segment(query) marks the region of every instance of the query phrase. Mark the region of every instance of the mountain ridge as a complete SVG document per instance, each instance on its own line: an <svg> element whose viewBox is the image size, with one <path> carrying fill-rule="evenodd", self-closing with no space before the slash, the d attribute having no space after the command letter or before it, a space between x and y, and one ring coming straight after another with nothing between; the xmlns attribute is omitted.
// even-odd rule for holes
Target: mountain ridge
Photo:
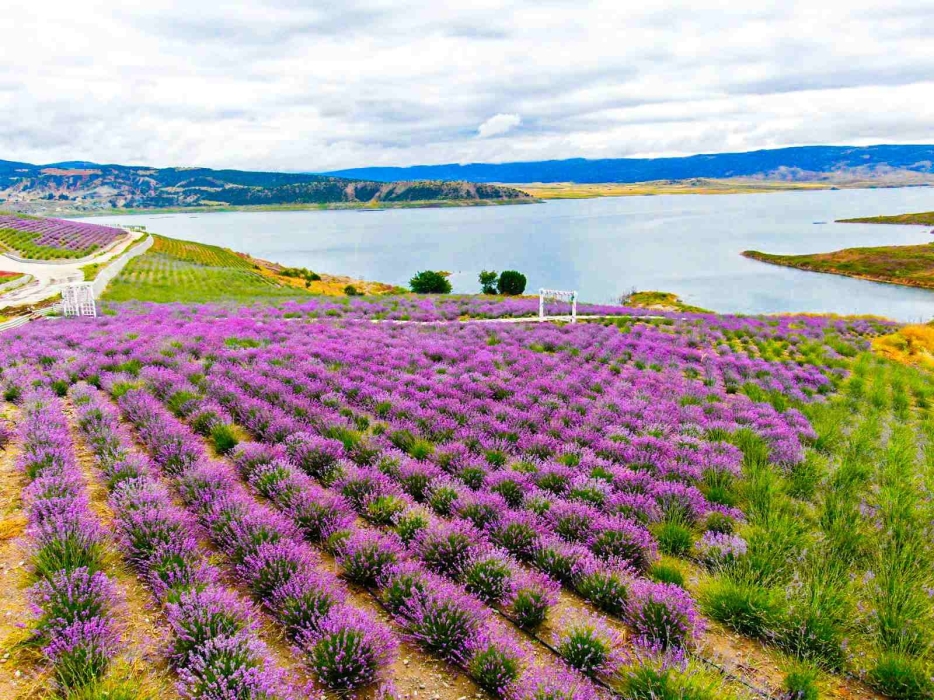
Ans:
<svg viewBox="0 0 934 700"><path fill-rule="evenodd" d="M483 163L351 168L321 173L328 176L359 177L379 181L413 178L454 179L471 182L512 184L569 182L580 183L629 183L698 178L734 178L747 177L798 182L856 179L883 179L934 183L934 145L882 145L872 146L805 146L731 153L700 154L681 157L651 158L573 159L500 163Z"/></svg>
<svg viewBox="0 0 934 700"><path fill-rule="evenodd" d="M388 182L346 178L320 174L183 167L161 168L96 163L85 161L67 161L40 165L0 160L0 207L39 213L75 213L133 209L246 207L257 206L399 205L533 201L530 196L516 189L483 183L419 180Z"/></svg>

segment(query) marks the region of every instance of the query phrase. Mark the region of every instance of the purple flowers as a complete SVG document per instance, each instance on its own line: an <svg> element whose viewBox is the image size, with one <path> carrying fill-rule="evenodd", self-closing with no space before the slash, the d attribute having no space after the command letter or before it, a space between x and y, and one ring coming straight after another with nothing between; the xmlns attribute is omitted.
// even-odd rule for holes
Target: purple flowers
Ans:
<svg viewBox="0 0 934 700"><path fill-rule="evenodd" d="M704 623L698 614L689 595L681 587L671 584L656 583L644 580L636 580L631 587L631 593L625 613L625 619L634 630L642 645L649 647L658 647L663 650L689 647L703 631Z"/></svg>
<svg viewBox="0 0 934 700"><path fill-rule="evenodd" d="M285 632L322 685L341 691L384 683L398 634L462 668L494 695L541 700L591 697L593 687L558 661L545 675L530 668L513 624L535 635L560 623L550 618L562 586L628 626L642 645L661 649L688 648L702 631L702 622L685 590L645 580L662 551L691 554L713 570L728 566L745 553L745 542L730 531L743 520L737 487L747 442L776 467L791 468L815 434L801 412L778 410L761 398L779 393L796 402L818 401L829 380L815 365L771 361L734 349L737 335L778 342L819 341L829 329L849 344L855 333L826 319L673 318L663 324L548 326L461 324L437 326L355 323L376 317L455 318L461 315L523 315L531 310L526 299L485 306L469 301L352 301L345 305L316 300L276 308L138 307L86 324L36 324L0 339L3 392L24 405L19 463L31 483L26 490L42 620L53 618L50 587L68 579L100 604L70 603L86 611L47 631L71 630L48 656L64 660L68 649L113 653L110 595L99 585L101 550L115 541L163 606L173 633L172 658L187 696L265 698L282 681L257 638L255 604ZM96 459L114 516L113 535L102 531L87 503L83 479L71 453L69 427L51 397L30 387L54 382L57 390L78 378L103 387L117 399L123 418L99 391L80 384L71 391L79 429ZM576 669L601 679L613 673L621 641L589 617L562 630L562 654ZM370 589L392 613L394 632L357 608L345 582ZM326 320L332 311L342 322L294 323L295 316ZM251 603L219 583L235 579ZM258 442L235 444L244 431Z"/></svg>
<svg viewBox="0 0 934 700"><path fill-rule="evenodd" d="M591 677L611 677L623 662L619 651L622 645L619 635L609 627L597 621L568 621L560 626L562 630L557 636L555 645L564 660L572 667Z"/></svg>
<svg viewBox="0 0 934 700"><path fill-rule="evenodd" d="M119 540L128 558L137 568L154 593L165 606L166 616L173 633L172 652L182 694L191 698L232 697L264 700L275 696L282 680L280 672L270 664L265 649L257 638L254 613L245 602L216 584L218 574L191 533L195 528L187 514L176 506L146 459L131 452L129 438L120 427L116 413L100 393L86 386L78 386L71 392L78 409L78 422L94 453L111 489L109 499L114 511Z"/></svg>
<svg viewBox="0 0 934 700"><path fill-rule="evenodd" d="M710 569L718 569L728 566L746 554L747 544L743 538L737 535L707 531L702 539L695 544L695 557Z"/></svg>
<svg viewBox="0 0 934 700"><path fill-rule="evenodd" d="M87 684L105 673L119 640L113 615L116 594L110 581L100 570L103 552L103 533L88 505L82 477L74 458L66 421L56 397L39 392L26 395L23 408L25 416L20 428L23 448L18 465L32 481L25 493L33 550L32 561L39 579L31 591L32 603L37 619L35 632L44 642L43 651L51 664L58 683L66 689Z"/></svg>
<svg viewBox="0 0 934 700"><path fill-rule="evenodd" d="M331 610L314 628L301 633L298 638L298 643L308 656L309 664L315 671L318 677L327 687L337 689L351 689L373 684L379 679L384 668L393 661L396 651L396 643L382 626L374 625L370 617L348 607Z"/></svg>
<svg viewBox="0 0 934 700"><path fill-rule="evenodd" d="M9 229L19 232L29 238L28 246L21 252L27 257L57 258L62 257L81 257L108 246L127 235L124 230L100 225L69 221L53 218L27 218L9 214L0 216L0 229ZM51 252L33 250L37 246L43 248L52 248Z"/></svg>

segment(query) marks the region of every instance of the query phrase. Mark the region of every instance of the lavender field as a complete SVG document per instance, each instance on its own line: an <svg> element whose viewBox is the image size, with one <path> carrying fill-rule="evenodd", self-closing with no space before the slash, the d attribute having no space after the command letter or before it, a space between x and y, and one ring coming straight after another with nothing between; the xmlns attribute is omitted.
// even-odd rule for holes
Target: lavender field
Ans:
<svg viewBox="0 0 934 700"><path fill-rule="evenodd" d="M17 671L0 685L1 697L266 698L332 697L543 700L872 697L928 698L932 696L934 463L934 388L927 373L881 360L868 352L871 339L895 329L888 322L799 316L766 318L671 314L646 319L621 308L591 308L606 319L580 324L464 322L457 319L519 317L537 312L530 301L384 299L377 302L287 302L279 306L129 305L110 307L103 318L41 321L0 336L0 468L3 484L4 665Z"/></svg>
<svg viewBox="0 0 934 700"><path fill-rule="evenodd" d="M119 228L53 218L43 218L31 217L15 214L0 214L0 251L7 249L24 258L41 260L81 258L108 247L127 235L125 230Z"/></svg>

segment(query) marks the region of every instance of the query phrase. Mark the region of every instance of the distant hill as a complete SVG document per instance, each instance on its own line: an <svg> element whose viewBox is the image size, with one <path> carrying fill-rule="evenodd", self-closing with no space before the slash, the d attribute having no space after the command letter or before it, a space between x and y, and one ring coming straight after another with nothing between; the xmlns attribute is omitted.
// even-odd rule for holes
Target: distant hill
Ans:
<svg viewBox="0 0 934 700"><path fill-rule="evenodd" d="M513 188L463 182L414 181L399 182L371 181L323 175L191 168L156 168L76 162L64 162L45 165L0 161L0 205L6 208L45 213L90 211L128 208L139 209L216 206L285 206L383 203L399 205L417 203L479 203L485 201L515 201L530 200L530 196Z"/></svg>
<svg viewBox="0 0 934 700"><path fill-rule="evenodd" d="M371 167L333 171L326 175L382 181L409 179L457 180L479 183L550 183L563 182L586 183L627 183L698 178L756 178L800 182L846 180L882 180L907 184L934 183L934 145L880 145L867 147L814 146L672 158L627 158L594 160L580 159L490 164L415 166L403 168Z"/></svg>

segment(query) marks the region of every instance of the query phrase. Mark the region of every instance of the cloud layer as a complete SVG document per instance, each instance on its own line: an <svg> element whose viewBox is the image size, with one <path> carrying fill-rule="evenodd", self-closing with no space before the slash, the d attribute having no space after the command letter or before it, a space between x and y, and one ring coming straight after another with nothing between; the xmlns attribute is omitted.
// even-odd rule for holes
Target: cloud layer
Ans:
<svg viewBox="0 0 934 700"><path fill-rule="evenodd" d="M745 3L667 1L636 8L616 0L476 0L470 3L430 3L423 0L274 0L215 4L149 0L140 8L96 0L11 3L0 17L4 46L0 56L0 159L48 162L67 160L288 170L323 170L370 165L670 155L823 143L913 143L934 141L934 55L925 31L934 20L932 0Z"/></svg>

